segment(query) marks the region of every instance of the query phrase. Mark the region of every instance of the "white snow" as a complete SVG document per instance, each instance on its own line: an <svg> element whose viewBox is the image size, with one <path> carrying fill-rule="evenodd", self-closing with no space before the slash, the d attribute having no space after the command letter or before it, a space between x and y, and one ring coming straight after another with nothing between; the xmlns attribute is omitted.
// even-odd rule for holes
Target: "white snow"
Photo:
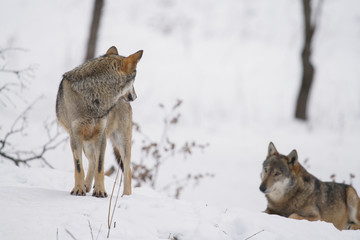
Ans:
<svg viewBox="0 0 360 240"><path fill-rule="evenodd" d="M135 86L138 97L132 105L134 118L146 133L156 139L161 136L162 114L159 103L169 107L179 98L183 100L180 122L169 134L179 144L186 140L211 144L203 153L197 152L186 160L178 156L166 162L160 170L157 188L153 190L147 187L135 188L132 195L119 198L109 239L245 239L255 234L252 239L360 239L360 231L338 231L329 223L293 220L261 213L266 207L266 199L259 190L261 165L266 155L268 143L272 140L280 152L286 154L296 148L301 164L307 159L306 168L321 180L328 181L333 173L337 181L349 183L349 174L356 174L352 185L360 192L360 158L358 153L360 138L360 3L356 0L339 1L333 0L324 1L313 49L313 61L316 68L315 81L311 92L308 124L293 120L294 108L301 75L300 55L302 44L302 15L301 1L267 0L197 0L139 0L123 1L107 0L103 14L96 55L102 54L114 44L122 55L128 55L141 49L145 52L139 64ZM32 63L36 67L35 77L27 79L28 88L19 94L23 100L14 100L16 105L0 106L0 136L4 135L16 117L25 107L39 96L44 95L29 113L27 135L12 138L15 147L31 149L40 145L47 137L43 127L43 121L55 118L55 102L58 85L63 73L82 63L85 53L92 3L84 0L28 1L13 0L2 2L0 7L1 47L21 47L28 51L13 51L0 60L0 66L6 65L8 69L25 68ZM71 234L77 239L100 239L106 239L109 199L98 199L90 196L76 197L69 194L73 186L74 177L71 151L68 144L46 155L49 162L56 169L50 169L35 161L31 167L16 167L10 161L0 158L0 239L72 239ZM170 198L160 189L175 177L186 176L187 173L215 173L214 178L202 179L198 185L190 185L182 192L180 201ZM133 161L139 161L139 137L134 133ZM115 162L109 144L105 163L107 168ZM106 188L109 195L114 181L113 177L105 179ZM1 81L17 81L15 76L1 74Z"/></svg>
<svg viewBox="0 0 360 240"><path fill-rule="evenodd" d="M135 188L132 195L119 198L115 212L114 221L115 227L111 229L110 239L169 239L169 237L175 237L179 239L245 239L258 232L256 239L354 239L359 236L355 231L340 232L329 224L319 222L313 223L288 219L257 212L240 205L235 208L219 208L201 201L190 201L177 200L167 197L148 188ZM0 169L2 180L0 184L1 239L71 239L69 232L77 239L91 239L91 235L99 239L106 239L107 231L107 219L109 199L100 199L89 196L83 197L74 197L69 194L69 189L72 183L72 173L55 170L30 168L24 169L13 166L9 166ZM109 191L112 186L112 179L106 179L106 186Z"/></svg>

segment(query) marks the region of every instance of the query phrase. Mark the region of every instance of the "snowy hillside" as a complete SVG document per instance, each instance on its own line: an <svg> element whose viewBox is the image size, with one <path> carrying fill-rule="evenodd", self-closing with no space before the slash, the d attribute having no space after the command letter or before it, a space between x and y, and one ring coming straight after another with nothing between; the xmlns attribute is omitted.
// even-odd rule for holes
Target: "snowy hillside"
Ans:
<svg viewBox="0 0 360 240"><path fill-rule="evenodd" d="M294 108L301 75L300 55L302 44L302 16L301 1L231 0L218 1L214 0L140 0L122 1L108 0L105 5L98 42L97 55L103 54L114 44L122 55L128 55L143 48L144 54L138 66L135 88L138 98L132 103L134 121L140 124L143 131L154 139L160 139L163 122L163 112L158 106L159 102L170 108L177 98L183 100L180 122L168 132L174 142L194 141L211 144L203 152L197 151L187 159L177 155L162 165L155 191L148 187L134 188L134 194L119 199L114 220L116 227L111 229L110 239L246 239L256 233L251 239L360 239L360 231L337 231L331 224L293 220L261 213L266 207L265 196L259 191L261 164L266 155L268 143L272 140L280 152L286 154L297 148L300 160L309 171L322 180L328 181L333 173L337 181L350 183L350 174L354 174L353 185L360 194L360 158L358 152L360 141L360 4L358 0L337 1L333 0L324 1L318 29L314 38L313 60L316 70L310 101L309 123L294 121ZM0 2L1 48L19 47L27 50L11 52L0 58L0 65L12 69L23 69L30 65L35 66L34 76L26 79L28 88L20 92L12 104L0 105L0 138L4 135L20 112L38 97L43 96L29 113L26 134L12 138L13 148L34 149L48 139L42 123L55 119L55 98L62 74L83 62L93 1L79 0L33 1L9 0ZM13 163L0 157L0 239L74 239L93 239L105 239L107 232L107 218L109 199L99 199L89 196L75 197L68 194L73 186L73 164L69 143L45 155L53 170L38 161L31 163L31 167L15 167ZM167 197L163 187L175 178L198 173L212 173L215 177L202 179L198 184L190 184L181 192L180 201ZM135 134L131 161L136 162L140 159L140 137ZM105 163L107 168L115 163L109 146ZM17 77L0 73L2 81L17 81ZM106 177L106 187L108 194L115 179Z"/></svg>
<svg viewBox="0 0 360 240"><path fill-rule="evenodd" d="M190 202L171 199L146 188L137 188L131 197L119 198L114 218L115 227L110 232L111 239L141 239L145 240L156 239L214 239L244 239L258 233L253 239L355 239L359 236L355 231L340 232L329 224L323 223L314 223L286 219L251 211L247 207L229 208L217 208L204 202ZM88 196L84 197L75 197L70 195L68 190L72 185L72 173L55 170L43 169L20 169L12 166L0 169L1 176L7 180L6 184L2 181L0 195L1 200L0 211L1 239L73 239L93 239L106 239L107 227L108 199L100 199ZM107 189L111 188L113 180L107 179L106 184Z"/></svg>

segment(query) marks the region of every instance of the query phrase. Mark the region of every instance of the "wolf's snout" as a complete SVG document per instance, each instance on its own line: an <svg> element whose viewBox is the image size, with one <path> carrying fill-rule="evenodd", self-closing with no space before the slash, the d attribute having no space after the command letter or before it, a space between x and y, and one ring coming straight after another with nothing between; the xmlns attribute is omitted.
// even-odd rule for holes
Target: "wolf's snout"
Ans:
<svg viewBox="0 0 360 240"><path fill-rule="evenodd" d="M136 93L134 91L133 93L129 93L128 98L129 101L134 101L137 97Z"/></svg>
<svg viewBox="0 0 360 240"><path fill-rule="evenodd" d="M131 92L127 94L122 98L127 102L131 102L134 101L137 97L136 93L134 92L131 93Z"/></svg>
<svg viewBox="0 0 360 240"><path fill-rule="evenodd" d="M130 102L134 101L137 97L135 90L133 86L131 86L131 87L126 94L122 97L126 102Z"/></svg>
<svg viewBox="0 0 360 240"><path fill-rule="evenodd" d="M266 188L265 184L261 184L259 188L261 192L265 193L266 189Z"/></svg>

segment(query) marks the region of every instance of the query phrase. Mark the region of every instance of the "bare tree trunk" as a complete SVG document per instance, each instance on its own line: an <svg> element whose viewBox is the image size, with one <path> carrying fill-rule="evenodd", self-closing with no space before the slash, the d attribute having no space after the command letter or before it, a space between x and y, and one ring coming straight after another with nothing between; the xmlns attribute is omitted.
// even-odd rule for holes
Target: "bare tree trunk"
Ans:
<svg viewBox="0 0 360 240"><path fill-rule="evenodd" d="M312 24L311 19L311 0L302 0L303 4L304 18L305 28L304 36L305 34L305 39L301 57L302 57L302 61L303 71L301 87L298 96L296 108L295 117L302 120L307 120L307 110L309 94L313 81L314 72L314 68L310 60L311 55L312 51L311 47L313 35L315 30L315 24Z"/></svg>
<svg viewBox="0 0 360 240"><path fill-rule="evenodd" d="M93 10L92 21L90 29L90 33L88 41L86 59L85 57L85 61L90 59L94 58L96 47L97 39L97 35L99 27L102 10L104 4L104 0L95 0L94 8Z"/></svg>

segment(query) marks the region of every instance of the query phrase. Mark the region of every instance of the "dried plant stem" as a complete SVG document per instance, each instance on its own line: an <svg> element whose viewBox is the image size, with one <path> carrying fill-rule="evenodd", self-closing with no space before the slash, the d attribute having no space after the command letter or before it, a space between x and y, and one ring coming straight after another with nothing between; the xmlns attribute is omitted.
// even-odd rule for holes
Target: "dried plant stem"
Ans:
<svg viewBox="0 0 360 240"><path fill-rule="evenodd" d="M140 186L144 183L149 184L154 189L158 189L158 176L161 168L166 161L173 158L177 155L183 155L185 159L188 156L192 155L195 149L199 149L202 150L209 146L209 144L199 144L194 141L187 141L182 145L180 146L170 139L169 132L173 128L179 123L181 115L179 108L182 103L181 99L177 101L169 111L163 104L158 104L164 113L163 126L160 140L154 140L145 134L141 129L140 125L134 122L133 125L135 132L139 134L142 139L140 148L141 152L141 157L139 163L132 163L133 168L132 175L132 179L136 182L135 186ZM208 176L212 177L214 175L206 173L207 174L188 174L184 179L176 180L164 186L161 190L169 191L172 186L176 185L176 191L174 195L175 199L179 197L180 193L191 180L195 180L197 182L202 178Z"/></svg>
<svg viewBox="0 0 360 240"><path fill-rule="evenodd" d="M92 228L90 222L88 218L88 223L91 235L91 239L94 240Z"/></svg>
<svg viewBox="0 0 360 240"><path fill-rule="evenodd" d="M97 235L96 240L98 240L98 238L100 234L102 225L101 224Z"/></svg>
<svg viewBox="0 0 360 240"><path fill-rule="evenodd" d="M264 231L264 229L263 229L259 231L247 238L245 240L251 239L252 238L258 234Z"/></svg>
<svg viewBox="0 0 360 240"><path fill-rule="evenodd" d="M65 228L65 230L68 234L73 240L77 240L74 236L69 230Z"/></svg>
<svg viewBox="0 0 360 240"><path fill-rule="evenodd" d="M110 218L111 205L114 192L114 191L119 174L121 168L119 164L118 168L114 183L112 190L112 192L110 198L108 214L108 231L107 238L109 238L110 231L113 218L115 211L115 210L119 195L122 182L122 179L123 175L121 172L120 182L118 188L118 192L115 200L115 204L114 204L112 213Z"/></svg>

